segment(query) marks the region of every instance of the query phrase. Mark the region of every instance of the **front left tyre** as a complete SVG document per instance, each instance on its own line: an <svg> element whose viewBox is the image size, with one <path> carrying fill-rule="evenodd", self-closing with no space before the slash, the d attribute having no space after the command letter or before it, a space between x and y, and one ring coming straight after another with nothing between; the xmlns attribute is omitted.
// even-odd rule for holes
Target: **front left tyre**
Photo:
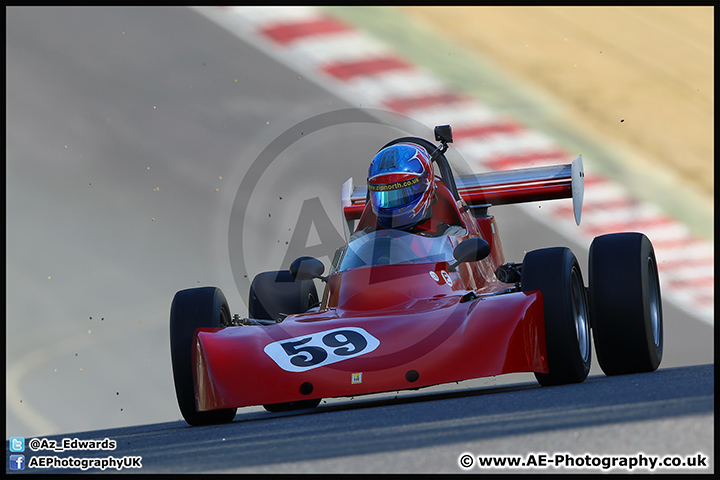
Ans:
<svg viewBox="0 0 720 480"><path fill-rule="evenodd" d="M228 423L232 421L235 417L237 409L233 408L208 411L197 411L192 360L193 344L195 332L198 328L226 326L230 324L231 315L228 303L222 291L215 287L203 287L184 290L177 292L172 302L170 316L170 336L172 365L175 389L179 407L183 417L188 424L195 426Z"/></svg>

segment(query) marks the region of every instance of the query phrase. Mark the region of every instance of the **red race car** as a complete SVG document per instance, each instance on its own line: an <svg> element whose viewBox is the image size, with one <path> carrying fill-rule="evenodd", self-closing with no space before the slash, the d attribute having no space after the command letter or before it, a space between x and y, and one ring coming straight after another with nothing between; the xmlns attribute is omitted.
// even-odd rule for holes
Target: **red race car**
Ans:
<svg viewBox="0 0 720 480"><path fill-rule="evenodd" d="M590 246L587 288L575 256L568 248L556 247L527 252L521 263L506 263L494 216L488 214L488 206L572 197L578 224L582 205L583 175L581 156L567 165L459 176L456 180L444 154L453 138L450 126L435 127L436 144L422 138L402 137L383 147L407 143L423 148L437 168L432 215L436 224L455 225L444 234L380 228L365 186L353 187L351 178L343 187L342 200L349 242L336 251L328 276L321 261L308 257L299 258L286 270L259 273L250 286L248 318L232 315L223 292L214 286L179 291L173 299L170 316L171 353L176 394L183 417L190 426L232 422L239 406L263 405L269 412L316 407L322 399L410 389L516 372L533 372L542 386L584 382L591 365L591 329L600 366L606 375L654 371L659 366L663 348L661 295L653 246L642 233L620 233L596 237ZM313 279L320 279L326 286L320 300Z"/></svg>

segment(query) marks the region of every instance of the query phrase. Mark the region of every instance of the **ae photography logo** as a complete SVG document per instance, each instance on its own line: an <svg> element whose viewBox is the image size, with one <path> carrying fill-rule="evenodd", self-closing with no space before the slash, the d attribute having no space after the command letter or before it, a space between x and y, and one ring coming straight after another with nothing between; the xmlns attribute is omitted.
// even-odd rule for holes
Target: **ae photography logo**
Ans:
<svg viewBox="0 0 720 480"><path fill-rule="evenodd" d="M599 455L587 453L579 455L566 452L560 453L530 453L526 455L474 455L466 451L458 457L458 464L462 470L479 469L501 469L546 470L550 468L566 470L593 470L605 472L651 472L666 469L684 468L689 469L707 469L709 465L707 456L701 453L697 453L693 455L667 455L663 456L640 453L632 455Z"/></svg>

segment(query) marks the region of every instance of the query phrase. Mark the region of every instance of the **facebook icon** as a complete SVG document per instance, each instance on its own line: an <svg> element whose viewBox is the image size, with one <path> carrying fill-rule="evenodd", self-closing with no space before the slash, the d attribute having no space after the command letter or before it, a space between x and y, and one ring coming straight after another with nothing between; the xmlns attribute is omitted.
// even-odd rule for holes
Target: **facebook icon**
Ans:
<svg viewBox="0 0 720 480"><path fill-rule="evenodd" d="M10 470L24 470L25 466L25 459L24 455L10 455L9 462L10 460Z"/></svg>

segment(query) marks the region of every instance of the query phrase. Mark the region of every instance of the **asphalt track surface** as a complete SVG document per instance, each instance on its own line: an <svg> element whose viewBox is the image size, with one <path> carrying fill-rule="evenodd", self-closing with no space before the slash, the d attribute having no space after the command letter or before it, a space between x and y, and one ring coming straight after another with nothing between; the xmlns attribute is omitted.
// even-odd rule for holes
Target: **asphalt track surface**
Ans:
<svg viewBox="0 0 720 480"><path fill-rule="evenodd" d="M650 374L606 379L595 365L587 383L541 390L528 375L472 382L417 391L330 401L310 412L271 414L258 409L241 409L233 425L190 429L180 419L172 386L167 328L170 301L177 290L200 285L218 285L226 292L233 312L244 313L243 295L230 267L233 248L228 246L234 199L254 160L271 141L302 121L351 106L187 8L11 8L7 9L7 136L6 437L111 438L119 443L112 456L142 455L143 472L208 471L315 472L462 472L457 460L462 453L526 455L530 452L631 455L708 455L713 472L713 329L685 312L665 304L665 353L660 371ZM256 183L242 230L248 274L281 267L303 206L323 205L309 216L318 221L305 246L330 239L320 220L339 218L338 187L350 176L361 180L373 150L412 127L359 122L326 128L282 151ZM556 244L571 246L584 266L587 253L517 207L495 208L508 260L520 261L524 251Z"/></svg>

